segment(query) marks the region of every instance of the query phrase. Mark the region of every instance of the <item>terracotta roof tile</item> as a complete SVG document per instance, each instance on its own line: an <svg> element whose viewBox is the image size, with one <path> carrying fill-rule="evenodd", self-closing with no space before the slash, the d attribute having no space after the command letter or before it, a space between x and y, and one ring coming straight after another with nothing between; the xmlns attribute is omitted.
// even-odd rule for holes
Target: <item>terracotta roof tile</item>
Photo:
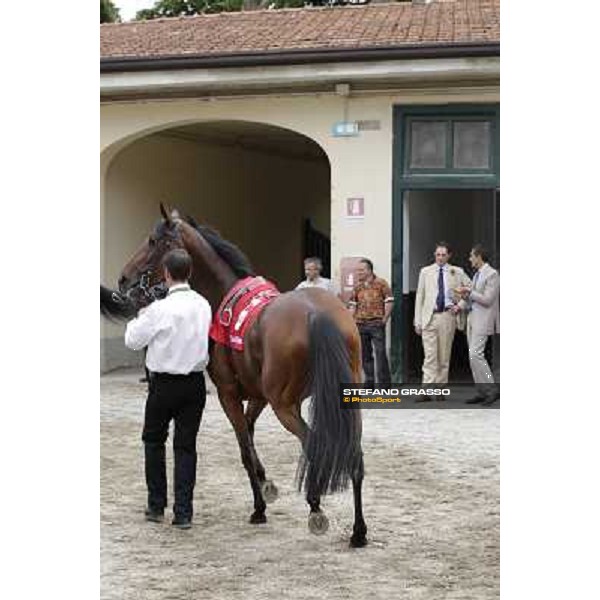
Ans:
<svg viewBox="0 0 600 600"><path fill-rule="evenodd" d="M101 25L101 58L134 57L204 56L302 49L342 49L417 44L498 43L500 38L500 0L438 0L426 5L403 2L330 8L312 8L247 11L114 24Z"/></svg>

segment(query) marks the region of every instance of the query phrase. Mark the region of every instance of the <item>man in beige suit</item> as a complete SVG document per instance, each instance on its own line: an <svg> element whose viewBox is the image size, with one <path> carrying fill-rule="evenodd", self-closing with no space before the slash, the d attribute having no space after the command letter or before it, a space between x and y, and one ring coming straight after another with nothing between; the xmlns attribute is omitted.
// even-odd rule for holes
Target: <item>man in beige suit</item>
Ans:
<svg viewBox="0 0 600 600"><path fill-rule="evenodd" d="M494 378L490 367L485 358L484 352L488 337L499 331L499 273L489 265L487 254L481 245L475 245L471 251L470 256L471 265L476 271L472 285L461 288L458 292L469 304L471 309L468 316L467 329L467 335L469 346L469 358L474 381L477 387L477 395L466 402L472 404L481 403L485 405L491 405L500 397L494 386L476 384L494 384Z"/></svg>
<svg viewBox="0 0 600 600"><path fill-rule="evenodd" d="M415 330L422 338L425 357L423 365L423 383L435 383L444 384L448 382L448 374L453 340L457 327L464 330L464 316L467 304L456 292L456 290L470 285L470 280L461 268L448 263L451 253L447 243L440 242L435 246L435 263L421 269L417 288L414 322Z"/></svg>

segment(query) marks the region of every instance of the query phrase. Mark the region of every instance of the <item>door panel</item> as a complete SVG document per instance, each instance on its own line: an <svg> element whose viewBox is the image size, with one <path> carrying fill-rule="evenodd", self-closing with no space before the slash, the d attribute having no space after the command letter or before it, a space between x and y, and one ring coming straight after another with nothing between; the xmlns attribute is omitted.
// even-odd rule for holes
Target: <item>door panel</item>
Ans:
<svg viewBox="0 0 600 600"><path fill-rule="evenodd" d="M453 248L452 264L462 267L471 279L473 274L468 258L470 250L474 244L479 243L488 249L491 255L490 263L494 266L495 257L499 255L498 233L499 217L499 195L493 190L411 190L404 193L404 219L409 221L403 223L403 266L404 272L401 316L402 346L402 364L403 380L410 382L421 381L423 354L421 338L415 334L413 323L416 292L420 269L433 262L433 253L436 242L445 241ZM454 341L450 369L450 381L471 381L466 334L457 331ZM494 355L499 360L499 351L493 352L491 340L486 351L489 359Z"/></svg>

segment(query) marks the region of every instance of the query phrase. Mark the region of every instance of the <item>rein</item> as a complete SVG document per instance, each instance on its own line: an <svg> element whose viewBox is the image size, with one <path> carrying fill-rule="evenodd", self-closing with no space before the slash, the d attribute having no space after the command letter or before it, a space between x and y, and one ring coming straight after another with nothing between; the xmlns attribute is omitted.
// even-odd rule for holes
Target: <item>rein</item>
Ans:
<svg viewBox="0 0 600 600"><path fill-rule="evenodd" d="M149 269L142 274L138 283L129 289L126 295L128 299L133 301L132 295L135 294L149 304L156 300L165 298L168 292L168 288L163 280L154 285L150 285L152 273L153 273L152 269Z"/></svg>

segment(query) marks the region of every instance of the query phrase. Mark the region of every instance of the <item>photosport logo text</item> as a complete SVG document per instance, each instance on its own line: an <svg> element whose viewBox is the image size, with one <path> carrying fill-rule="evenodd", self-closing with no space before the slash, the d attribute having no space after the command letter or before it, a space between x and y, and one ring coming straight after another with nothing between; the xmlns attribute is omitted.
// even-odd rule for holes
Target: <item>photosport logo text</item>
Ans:
<svg viewBox="0 0 600 600"><path fill-rule="evenodd" d="M428 409L435 408L444 409L467 408L472 410L476 407L467 401L476 393L482 393L482 385L477 387L473 384L393 384L387 387L377 387L371 388L359 387L355 384L341 384L339 391L339 395L342 408L349 409L372 408L395 408Z"/></svg>

